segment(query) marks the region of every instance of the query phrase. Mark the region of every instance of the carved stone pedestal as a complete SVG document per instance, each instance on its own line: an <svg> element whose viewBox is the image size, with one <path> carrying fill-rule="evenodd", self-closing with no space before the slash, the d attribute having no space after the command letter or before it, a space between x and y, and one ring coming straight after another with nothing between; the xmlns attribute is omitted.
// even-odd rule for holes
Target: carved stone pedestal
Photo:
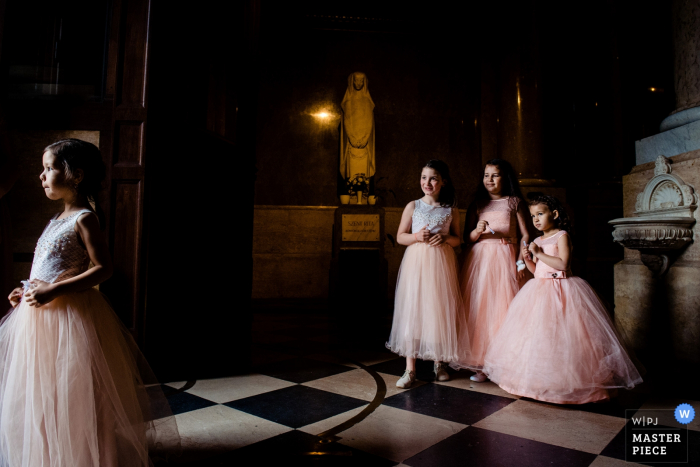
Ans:
<svg viewBox="0 0 700 467"><path fill-rule="evenodd" d="M384 208L368 205L342 205L336 209L333 231L333 254L330 267L330 308L348 339L357 341L367 339L373 342L385 338L381 325L386 309L388 267L384 252L385 238L385 218Z"/></svg>
<svg viewBox="0 0 700 467"><path fill-rule="evenodd" d="M645 364L651 366L662 364L671 368L675 365L700 362L700 253L700 243L692 241L698 230L697 217L697 196L693 187L700 187L700 150L679 155L670 159L659 156L656 161L636 166L631 173L623 178L624 212L627 217L610 221L614 228L613 239L625 247L625 260L615 265L615 320L623 334Z"/></svg>

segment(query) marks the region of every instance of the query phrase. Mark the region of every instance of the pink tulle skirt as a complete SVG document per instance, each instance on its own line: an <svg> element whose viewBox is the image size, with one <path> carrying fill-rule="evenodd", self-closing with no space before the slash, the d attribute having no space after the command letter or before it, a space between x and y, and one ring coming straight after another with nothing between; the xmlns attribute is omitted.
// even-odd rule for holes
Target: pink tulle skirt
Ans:
<svg viewBox="0 0 700 467"><path fill-rule="evenodd" d="M460 285L467 318L469 337L471 344L471 357L467 360L461 360L450 365L455 368L482 369L484 362L484 358L492 339L504 321L509 306L519 289L516 273L516 254L515 245L486 242L478 242L472 245L460 274Z"/></svg>
<svg viewBox="0 0 700 467"><path fill-rule="evenodd" d="M408 247L404 255L398 275L393 322L389 339L386 345L390 350L402 356L444 362L451 362L468 358L470 346L458 285L456 256L452 247L446 244L431 247L423 243L417 243Z"/></svg>
<svg viewBox="0 0 700 467"><path fill-rule="evenodd" d="M631 360L603 304L593 289L581 278L571 277L559 280L536 278L529 281L512 302L505 322L493 340L485 358L484 371L491 380L510 393L548 402L578 404L608 399L610 388L631 388L643 381L639 372Z"/></svg>
<svg viewBox="0 0 700 467"><path fill-rule="evenodd" d="M0 465L30 467L149 466L149 448L178 451L179 437L174 417L158 385L146 387L156 381L130 335L98 290L91 290L62 296L43 306L37 308L21 303L5 317L0 327Z"/></svg>

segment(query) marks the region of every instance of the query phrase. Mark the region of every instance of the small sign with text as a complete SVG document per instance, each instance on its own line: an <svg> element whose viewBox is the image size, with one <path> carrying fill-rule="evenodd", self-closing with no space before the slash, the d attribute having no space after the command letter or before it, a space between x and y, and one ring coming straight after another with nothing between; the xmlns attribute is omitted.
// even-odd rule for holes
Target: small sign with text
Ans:
<svg viewBox="0 0 700 467"><path fill-rule="evenodd" d="M342 214L342 241L380 241L380 216L376 214Z"/></svg>

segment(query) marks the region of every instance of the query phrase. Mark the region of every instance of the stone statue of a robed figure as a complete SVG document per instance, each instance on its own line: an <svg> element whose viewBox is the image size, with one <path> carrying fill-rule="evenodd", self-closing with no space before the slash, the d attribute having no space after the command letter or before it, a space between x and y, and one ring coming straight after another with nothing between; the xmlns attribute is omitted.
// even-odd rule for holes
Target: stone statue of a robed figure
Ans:
<svg viewBox="0 0 700 467"><path fill-rule="evenodd" d="M365 74L361 72L354 72L348 78L348 86L341 105L343 112L340 130L340 174L346 182L352 180L362 173L367 180L375 174L375 128L373 111L375 106L368 90L368 80Z"/></svg>

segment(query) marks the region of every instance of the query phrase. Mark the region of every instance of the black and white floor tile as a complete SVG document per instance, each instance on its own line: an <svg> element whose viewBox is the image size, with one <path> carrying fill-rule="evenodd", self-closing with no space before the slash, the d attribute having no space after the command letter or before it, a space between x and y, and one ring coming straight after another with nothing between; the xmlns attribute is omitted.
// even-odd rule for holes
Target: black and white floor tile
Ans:
<svg viewBox="0 0 700 467"><path fill-rule="evenodd" d="M464 466L573 466L618 467L633 465L624 461L624 429L635 410L674 406L685 401L700 411L700 402L654 398L641 391L624 391L611 402L578 406L548 404L508 394L491 382L471 383L468 371L453 373L451 382L434 382L431 362L418 362L418 384L404 391L394 385L403 373L405 361L381 348L343 348L334 345L333 324L322 316L293 316L264 314L255 318L255 373L220 379L169 383L164 387L173 393L168 399L177 419L182 440L183 456L169 465L204 466L235 465L293 465L437 467ZM700 446L700 422L697 417L688 427L693 446ZM337 428L360 414L367 415L357 423ZM691 463L700 461L698 450L691 451Z"/></svg>

